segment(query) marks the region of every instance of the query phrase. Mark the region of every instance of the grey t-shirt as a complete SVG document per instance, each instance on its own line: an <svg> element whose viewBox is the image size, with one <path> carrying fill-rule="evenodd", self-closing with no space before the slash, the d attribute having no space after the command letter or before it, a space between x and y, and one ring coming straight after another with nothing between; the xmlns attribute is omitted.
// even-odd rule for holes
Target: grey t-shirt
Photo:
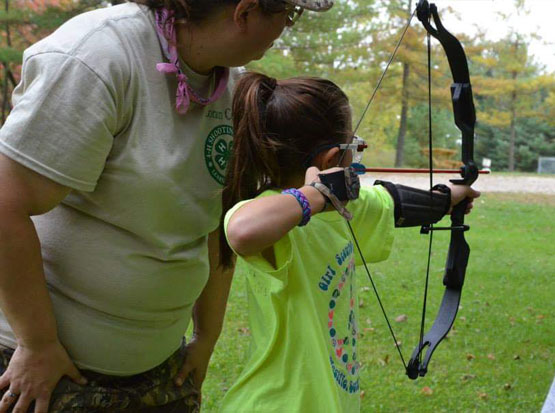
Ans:
<svg viewBox="0 0 555 413"><path fill-rule="evenodd" d="M50 36L25 51L21 82L13 93L14 109L0 132L0 151L23 165L73 190L63 202L49 213L33 218L40 238L45 271L58 325L59 337L78 367L112 375L131 375L151 369L162 362L178 348L191 317L192 307L208 278L207 234L217 228L219 222L221 190L232 139L231 104L234 70L227 90L218 101L206 107L192 104L187 114L181 116L175 111L176 77L157 72L156 64L164 60L152 13L143 7L130 3L83 14L69 21ZM192 85L207 96L214 88L212 76L201 76L184 67ZM16 343L12 330L0 313L0 343L14 347Z"/></svg>

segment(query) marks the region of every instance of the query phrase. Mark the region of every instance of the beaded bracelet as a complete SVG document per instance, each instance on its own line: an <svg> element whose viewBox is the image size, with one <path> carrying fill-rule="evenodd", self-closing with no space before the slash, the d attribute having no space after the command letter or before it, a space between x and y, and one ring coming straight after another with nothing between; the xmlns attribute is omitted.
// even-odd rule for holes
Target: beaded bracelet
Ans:
<svg viewBox="0 0 555 413"><path fill-rule="evenodd" d="M311 215L311 208L308 200L302 192L295 188L291 188L282 191L281 193L291 195L295 197L302 209L302 218L298 226L304 226L310 221Z"/></svg>

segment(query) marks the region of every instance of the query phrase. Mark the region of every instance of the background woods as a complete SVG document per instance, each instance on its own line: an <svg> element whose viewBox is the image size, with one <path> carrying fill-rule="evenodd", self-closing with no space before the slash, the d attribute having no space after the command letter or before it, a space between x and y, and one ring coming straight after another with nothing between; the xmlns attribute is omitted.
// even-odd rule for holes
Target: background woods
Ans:
<svg viewBox="0 0 555 413"><path fill-rule="evenodd" d="M535 35L513 31L500 41L491 41L481 32L472 37L454 32L463 41L469 61L478 114L476 161L489 157L494 170L536 171L538 156L555 156L555 76L530 57L529 45ZM417 0L351 0L338 2L331 12L320 15L306 12L301 21L281 39L263 60L251 64L250 69L263 71L277 77L309 75L329 77L345 89L351 100L354 111L354 122L358 121L415 5ZM427 115L427 62L424 30L414 18L412 23L359 131L371 145L365 160L368 166L426 166ZM97 7L107 7L111 4L98 0L0 0L3 7L0 13L1 42L0 46L2 123L11 109L11 93L19 80L22 53L25 48L47 35L66 20L79 13ZM432 86L434 146L439 149L434 155L436 166L453 166L458 158L460 135L453 122L449 93L450 71L440 46L433 41L432 60ZM526 13L525 2L519 1L507 9L517 13ZM442 16L457 12L441 7Z"/></svg>
<svg viewBox="0 0 555 413"><path fill-rule="evenodd" d="M463 297L455 326L436 354L426 380L411 382L405 377L367 280L359 276L360 351L362 412L520 412L539 411L553 378L555 339L553 332L553 269L555 265L553 242L555 203L555 178L502 173L478 179L478 186L489 178L496 179L476 203L468 239L472 250ZM452 30L463 44L468 57L478 118L475 159L490 158L493 170L536 171L538 156L555 156L555 73L531 54L532 42L540 40L532 33L512 30L504 38L493 40L482 31L467 30L474 22L464 21L465 34ZM323 14L306 13L263 59L248 66L279 78L299 75L327 77L339 84L350 97L356 123L360 118L417 0L337 0L333 10ZM427 115L427 65L425 33L419 22L414 19L358 133L371 145L363 162L368 166L426 167ZM80 12L112 4L96 0L0 0L0 102L3 122L10 110L11 94L20 77L22 51ZM371 268L386 307L393 318L404 354L408 354L417 339L426 248L416 229L399 229L391 259ZM218 343L203 389L203 411L216 412L223 395L239 374L249 353L250 333L246 316L245 276L237 272L228 306L224 331ZM459 132L454 124L449 92L451 75L441 47L432 41L432 94L434 139L436 166L459 160ZM434 317L443 290L442 279L448 234L435 234L428 317ZM450 30L460 2L452 1L453 9L438 4L443 21ZM508 14L525 13L528 2L503 0ZM477 8L488 2L475 0Z"/></svg>

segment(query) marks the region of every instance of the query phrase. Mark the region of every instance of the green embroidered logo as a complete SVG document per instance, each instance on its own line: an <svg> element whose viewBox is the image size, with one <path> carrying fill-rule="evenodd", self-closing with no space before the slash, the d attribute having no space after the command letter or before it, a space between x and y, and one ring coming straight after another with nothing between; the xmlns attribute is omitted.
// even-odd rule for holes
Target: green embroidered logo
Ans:
<svg viewBox="0 0 555 413"><path fill-rule="evenodd" d="M226 168L231 155L233 134L233 128L229 125L221 125L214 128L209 134L206 141L204 154L207 167L210 174L216 181L222 185L224 184Z"/></svg>

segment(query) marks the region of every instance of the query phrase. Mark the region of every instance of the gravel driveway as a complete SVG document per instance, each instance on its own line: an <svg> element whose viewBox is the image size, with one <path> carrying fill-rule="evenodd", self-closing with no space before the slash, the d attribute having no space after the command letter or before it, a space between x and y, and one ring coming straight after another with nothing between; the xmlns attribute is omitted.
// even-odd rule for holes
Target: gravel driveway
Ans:
<svg viewBox="0 0 555 413"><path fill-rule="evenodd" d="M509 193L513 192L524 193L533 193L555 195L555 175L549 175L527 176L501 175L497 175L493 173L489 175L480 175L473 187L479 191L490 192L502 192ZM385 174L369 173L360 177L363 185L372 185L375 179L384 180L424 189L429 188L429 177L425 174ZM453 177L457 177L457 175L434 174L434 183L440 183L445 182Z"/></svg>

